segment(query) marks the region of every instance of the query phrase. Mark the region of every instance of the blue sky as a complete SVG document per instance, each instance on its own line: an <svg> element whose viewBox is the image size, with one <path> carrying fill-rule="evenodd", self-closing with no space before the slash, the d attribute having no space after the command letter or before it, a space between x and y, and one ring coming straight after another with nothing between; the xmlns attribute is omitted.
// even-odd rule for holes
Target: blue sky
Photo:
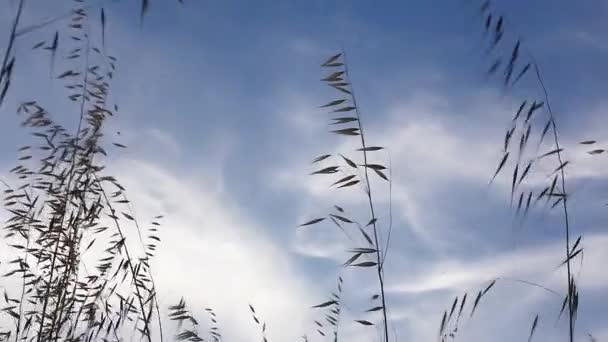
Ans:
<svg viewBox="0 0 608 342"><path fill-rule="evenodd" d="M352 153L355 142L328 134L327 114L318 108L336 95L319 81L325 71L318 66L325 58L344 47L370 142L389 148L379 159L392 165L392 198L385 183L375 183L381 221L392 208L393 234L386 270L389 307L397 340L434 340L443 311L458 294L475 292L496 276L527 279L563 292L564 276L556 267L563 260L560 212L533 211L523 227L514 223L509 206L509 177L501 177L490 187L486 186L501 156L502 136L523 96L540 95L532 77L521 83L514 92L502 93L498 81L483 78L491 61L482 55L481 19L474 1L387 1L380 3L357 1L186 1L185 6L158 0L152 2L143 26L138 25L138 4L125 1L104 1L108 20L108 51L119 59L111 97L119 106L119 115L111 121L107 135L129 146L127 150L114 150L107 167L125 184L139 216L148 217L161 213L167 216L162 233L164 243L155 262L161 301L169 305L183 295L193 307L213 306L217 310L224 335L231 341L255 340L255 329L246 305L252 302L267 322L271 341L294 340L306 332L314 336L312 306L324 300L333 287L338 273L344 273L348 309L344 320L379 318L360 314L376 282L373 274L339 269L349 242L330 224L296 229L298 223L325 213L336 202L355 215L366 211L365 199L360 192L341 193L328 189L328 180L310 177L312 158L327 153ZM601 340L608 338L605 326L608 278L601 264L608 258L606 225L606 163L602 157L591 158L577 142L591 138L606 142L604 81L608 76L604 63L608 50L604 36L608 3L519 0L493 2L496 10L506 15L510 42L519 35L542 66L568 159L573 163L568 169L574 230L584 237L585 257L580 279L579 335L591 332ZM537 340L554 340L565 332L566 320L554 324L562 300L541 290L506 281L498 284L474 318L463 325L460 338L474 341L526 339L535 314L540 313ZM18 40L16 77L6 103L0 110L0 161L4 174L13 164L18 141L28 141L25 132L19 130L15 110L18 101L36 97L69 126L76 118L67 101L57 100L63 93L61 85L48 79L48 56L29 50L38 41L51 38L57 26L52 25ZM24 26L64 13L70 3L31 0L25 10ZM377 341L377 330L347 323L343 331L350 341ZM4 1L0 6L0 46L4 46L16 1Z"/></svg>

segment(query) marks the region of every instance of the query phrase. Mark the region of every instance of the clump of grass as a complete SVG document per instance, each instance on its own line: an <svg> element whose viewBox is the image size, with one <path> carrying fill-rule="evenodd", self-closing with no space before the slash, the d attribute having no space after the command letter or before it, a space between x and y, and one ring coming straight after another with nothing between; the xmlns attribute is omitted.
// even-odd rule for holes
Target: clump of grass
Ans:
<svg viewBox="0 0 608 342"><path fill-rule="evenodd" d="M169 318L174 321L177 321L177 331L175 335L176 340L181 341L189 341L193 342L204 341L204 339L200 337L197 330L198 322L192 315L186 306L185 300L181 298L178 304L169 307L170 312L169 314Z"/></svg>
<svg viewBox="0 0 608 342"><path fill-rule="evenodd" d="M124 188L115 177L107 174L102 160L108 156L104 143L104 125L108 118L117 114L118 108L107 103L111 80L115 71L116 58L105 54L105 36L106 16L102 8L100 16L103 48L98 47L90 35L90 27L94 24L93 11L82 1L74 1L74 6L68 17L65 30L55 33L51 42L36 43L34 50L43 47L51 52L51 73L56 55L65 55L61 67L65 70L53 77L64 83L68 99L72 101L78 122L76 131L72 133L53 118L52 114L36 101L24 101L16 112L23 118L22 125L34 135L35 143L19 149L18 165L10 170L20 184L4 189L4 206L10 216L4 228L4 239L14 252L8 263L11 270L2 277L21 284L18 296L5 293L2 314L8 316L13 325L3 327L0 333L5 339L47 341L79 340L88 341L102 339L122 340L124 331L138 332L144 340L152 341L154 328L153 317L157 317L158 340L163 341L162 325L150 263L160 239L157 230L161 216L157 216L142 236L144 230L131 210ZM11 56L23 5L21 0L4 60ZM127 238L124 229L125 224L134 224L138 233L140 245ZM14 55L2 74L3 87L7 90L14 61ZM114 141L114 148L126 148L123 144Z"/></svg>
<svg viewBox="0 0 608 342"><path fill-rule="evenodd" d="M209 326L207 339L201 336L199 330L199 322L190 311L187 307L185 300L182 297L177 304L169 307L169 319L177 322L177 330L174 336L177 341L190 341L194 342L199 341L207 341L220 342L222 337L218 326L217 317L215 313L212 309L208 308L204 310L209 317Z"/></svg>

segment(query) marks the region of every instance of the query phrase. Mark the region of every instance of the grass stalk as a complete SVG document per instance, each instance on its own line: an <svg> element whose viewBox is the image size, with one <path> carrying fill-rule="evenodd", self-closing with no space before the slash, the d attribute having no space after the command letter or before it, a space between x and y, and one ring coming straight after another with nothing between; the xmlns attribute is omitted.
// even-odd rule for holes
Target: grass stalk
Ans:
<svg viewBox="0 0 608 342"><path fill-rule="evenodd" d="M562 206L564 218L565 250L566 254L567 282L568 309L569 337L570 342L574 342L574 319L575 315L573 299L574 299L573 286L571 285L573 281L571 271L571 258L572 251L570 251L570 234L571 236L569 214L567 202L568 198L568 194L566 188L566 178L563 166L560 170L560 179L563 195ZM556 155L559 165L563 165L563 159L558 134L556 120L551 105L548 92L541 74L540 68L532 56L536 77L542 89L550 118L552 127L554 143L556 148Z"/></svg>
<svg viewBox="0 0 608 342"><path fill-rule="evenodd" d="M0 107L1 107L6 93L4 89L8 89L9 84L11 75L7 68L9 64L9 60L13 50L14 44L16 40L16 34L17 30L23 10L25 2L25 0L19 0L17 11L12 25L8 43L6 50L3 56L2 63L0 69Z"/></svg>
<svg viewBox="0 0 608 342"><path fill-rule="evenodd" d="M379 284L382 307L383 323L384 336L383 341L388 342L389 338L388 331L388 324L386 304L384 282L384 278L383 267L384 261L381 255L381 246L379 242L377 226L371 184L369 178L368 167L364 167L364 173L366 192L372 223L374 242L376 249L376 258L377 260L376 271ZM363 124L359 106L357 105L354 86L350 77L346 55L346 51L342 51L344 63L345 77L350 83L351 99L355 108L354 111L357 118L357 124L359 129L361 146L364 165L368 165L368 158Z"/></svg>

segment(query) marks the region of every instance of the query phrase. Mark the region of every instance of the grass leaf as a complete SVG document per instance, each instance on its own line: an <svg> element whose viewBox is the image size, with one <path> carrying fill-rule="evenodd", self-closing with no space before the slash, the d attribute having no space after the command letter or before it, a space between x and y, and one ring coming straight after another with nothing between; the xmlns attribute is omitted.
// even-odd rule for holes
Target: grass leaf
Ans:
<svg viewBox="0 0 608 342"><path fill-rule="evenodd" d="M509 152L506 152L500 162L490 182L491 183L493 182L496 177L500 172L506 163L508 159L509 155Z"/></svg>
<svg viewBox="0 0 608 342"><path fill-rule="evenodd" d="M384 149L383 147L377 147L371 146L373 147L369 147L361 148L357 149L357 151L366 151L364 152L376 151Z"/></svg>
<svg viewBox="0 0 608 342"><path fill-rule="evenodd" d="M320 108L324 108L338 105L346 101L346 99L338 99L340 100L335 100L328 103L320 107Z"/></svg>
<svg viewBox="0 0 608 342"><path fill-rule="evenodd" d="M326 159L330 157L331 156L330 154L326 154L316 158L312 161L312 163L316 163Z"/></svg>
<svg viewBox="0 0 608 342"><path fill-rule="evenodd" d="M327 218L316 218L318 219L314 219L307 222L299 225L299 227L311 225L324 221Z"/></svg>
<svg viewBox="0 0 608 342"><path fill-rule="evenodd" d="M349 166L351 166L351 167L356 169L357 167L357 166L353 161L341 154L340 155Z"/></svg>
<svg viewBox="0 0 608 342"><path fill-rule="evenodd" d="M528 342L531 342L535 331L537 326L539 317L538 314L535 317L535 318L532 325L528 339Z"/></svg>
<svg viewBox="0 0 608 342"><path fill-rule="evenodd" d="M355 322L356 322L363 325L368 326L374 325L374 324L366 320L355 320Z"/></svg>
<svg viewBox="0 0 608 342"><path fill-rule="evenodd" d="M338 54L332 56L325 61L321 66L324 67L328 66L328 65L333 63L339 59L342 55L342 53L338 53Z"/></svg>
<svg viewBox="0 0 608 342"><path fill-rule="evenodd" d="M314 306L311 308L322 308L337 304L337 301L333 300L331 300Z"/></svg>

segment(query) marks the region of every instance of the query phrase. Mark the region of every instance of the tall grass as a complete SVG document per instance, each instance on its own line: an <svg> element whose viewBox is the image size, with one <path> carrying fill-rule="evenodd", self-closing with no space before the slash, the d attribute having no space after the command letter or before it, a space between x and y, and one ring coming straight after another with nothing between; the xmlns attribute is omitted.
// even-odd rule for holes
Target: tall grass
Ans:
<svg viewBox="0 0 608 342"><path fill-rule="evenodd" d="M115 71L116 58L109 56L90 34L92 26L99 25L104 44L106 19L104 10L93 9L83 1L74 1L70 16L62 18L65 23L64 29L54 35L53 41L34 44L34 51L43 47L52 52L52 61L57 54L65 56L61 64L62 71L53 77L63 83L78 123L75 131L71 132L53 118L52 113L34 99L22 102L17 111L25 128L35 137L33 144L19 149L18 165L10 170L19 184L4 190L4 206L10 216L4 228L4 241L14 250L8 264L11 270L2 277L11 279L20 278L19 293L14 295L5 292L3 313L12 324L2 327L2 336L7 340L63 341L108 339L122 340L123 331L133 331L149 342L153 339L153 330L159 330L158 338L162 341L162 327L150 263L159 240L157 229L160 215L144 230L131 212L124 188L115 177L107 174L103 162L107 155L104 138L104 125L108 118L117 114L117 107L107 103L111 80ZM13 52L24 2L20 0L4 60L9 66L2 74L6 95L15 58ZM128 223L135 224L141 241L128 240L123 227ZM126 148L118 142L113 142L114 148Z"/></svg>
<svg viewBox="0 0 608 342"><path fill-rule="evenodd" d="M387 167L370 161L369 154L383 150L383 147L370 145L366 138L361 111L358 105L346 60L346 55L344 51L328 58L321 66L331 71L321 80L339 94L320 108L328 109L334 115L329 126L336 128L330 132L349 139L357 139L359 147L350 153L340 154L327 153L313 159L313 164L320 164L319 169L310 175L339 177L333 179L331 185L337 191L345 191L352 188L362 189L369 212L366 222L359 222L341 206L335 204L333 212L324 217L316 218L300 225L302 227L318 224L328 219L348 237L352 239L349 230L354 230L359 241L351 240L354 244L353 249L349 251L352 255L343 266L365 269L373 269L378 282L378 293L374 293L372 297L376 303L366 311L367 313L379 311L383 315L380 324L383 332L382 340L388 342L389 336L385 282L384 265L388 243L380 240L380 225L375 206L370 175L388 182L389 179L386 174ZM367 319L359 319L355 321L361 325L370 326L376 324ZM339 301L333 298L330 302L326 302L324 306L332 306L339 310ZM389 219L384 225L390 239ZM351 156L354 151L359 154L359 160ZM330 318L329 323L338 326Z"/></svg>
<svg viewBox="0 0 608 342"><path fill-rule="evenodd" d="M550 210L561 207L562 211L564 246L564 259L561 265L566 267L566 293L559 316L567 309L568 329L567 339L571 342L575 340L575 328L579 299L579 295L572 269L573 260L582 255L583 249L580 236L573 242L573 233L569 214L566 169L570 164L563 156L564 149L559 138L557 120L552 108L548 90L543 79L540 66L525 43L515 32L508 31L508 19L494 8L492 2L483 0L474 4L480 23L486 48L484 53L490 61L486 74L499 80L504 91L508 92L520 82L528 78L538 86L542 94L540 98L527 98L522 100L515 110L510 127L506 130L503 141L503 152L490 183L500 174L508 172L511 185L510 202L518 216L525 218L531 208L543 204L548 205ZM554 164L552 172L546 184L540 187L525 183L541 165L547 165ZM446 339L445 328L454 309L455 301L449 315L443 314L440 332L442 338ZM539 316L536 315L531 325L529 339L531 340L539 322ZM518 280L518 282L542 288L555 293L539 284ZM475 305L488 290L479 292ZM542 126L535 126L539 121Z"/></svg>

